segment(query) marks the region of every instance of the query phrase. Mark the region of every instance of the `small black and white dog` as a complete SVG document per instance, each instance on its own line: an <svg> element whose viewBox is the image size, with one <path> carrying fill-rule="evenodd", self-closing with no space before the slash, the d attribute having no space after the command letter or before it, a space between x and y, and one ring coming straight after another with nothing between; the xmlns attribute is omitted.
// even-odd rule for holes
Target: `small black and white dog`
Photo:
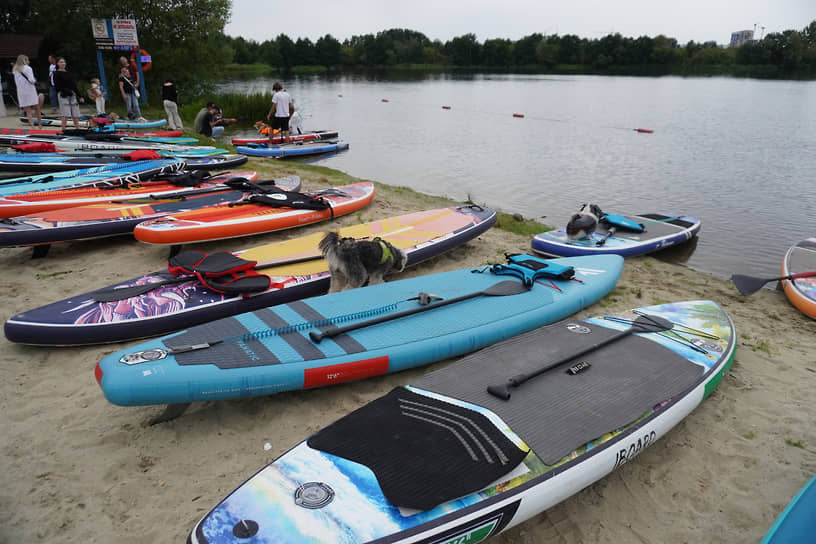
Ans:
<svg viewBox="0 0 816 544"><path fill-rule="evenodd" d="M567 239L571 241L583 239L589 237L595 230L598 224L599 219L602 214L600 207L594 204L589 204L589 211L583 211L588 207L585 203L578 212L572 215L566 226Z"/></svg>
<svg viewBox="0 0 816 544"><path fill-rule="evenodd" d="M318 245L328 262L331 275L330 293L336 292L368 285L383 283L385 275L392 270L399 272L406 268L407 256L402 250L379 238L371 240L357 240L349 237L341 238L337 232L328 232Z"/></svg>

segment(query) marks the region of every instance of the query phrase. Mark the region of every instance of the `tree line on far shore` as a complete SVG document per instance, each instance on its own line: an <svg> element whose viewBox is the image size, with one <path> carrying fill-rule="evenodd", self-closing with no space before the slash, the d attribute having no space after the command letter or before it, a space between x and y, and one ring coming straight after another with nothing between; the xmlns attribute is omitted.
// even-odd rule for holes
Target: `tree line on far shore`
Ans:
<svg viewBox="0 0 816 544"><path fill-rule="evenodd" d="M738 47L722 47L713 42L678 44L677 40L664 36L631 38L615 33L596 39L581 38L571 34L560 36L535 33L515 41L507 39L489 39L479 43L474 33L456 37L444 42L430 39L421 32L407 29L395 29L352 37L341 42L328 33L313 43L309 38L292 39L284 34L262 42L224 35L225 44L230 48L232 62L239 65L264 64L285 72L302 67L317 67L331 71L366 68L431 68L573 73L652 75L668 74L691 75L709 75L716 74L787 78L816 76L816 19L805 28L769 34L760 39Z"/></svg>
<svg viewBox="0 0 816 544"><path fill-rule="evenodd" d="M0 13L0 34L38 35L42 38L39 51L18 51L29 55L37 78L44 83L48 72L47 55L64 56L82 91L92 77L98 77L97 51L90 24L93 18L123 18L136 20L140 46L152 56L152 66L145 76L148 96L155 104L165 77L176 80L181 105L193 107L209 95L225 74L243 76L325 71L338 72L366 69L400 68L447 71L457 70L624 75L730 75L777 78L816 78L816 19L803 29L768 34L761 40L733 48L691 41L684 45L666 36L630 38L616 33L595 39L535 33L517 40L491 39L479 42L473 33L455 37L443 43L414 30L394 29L347 38L342 42L328 34L313 42L307 38L292 39L284 34L261 42L224 35L224 27L232 9L231 0L97 0L77 3L70 0L7 0L8 9ZM116 69L121 51L104 51L105 80L114 95L118 94ZM14 58L5 58L4 73Z"/></svg>

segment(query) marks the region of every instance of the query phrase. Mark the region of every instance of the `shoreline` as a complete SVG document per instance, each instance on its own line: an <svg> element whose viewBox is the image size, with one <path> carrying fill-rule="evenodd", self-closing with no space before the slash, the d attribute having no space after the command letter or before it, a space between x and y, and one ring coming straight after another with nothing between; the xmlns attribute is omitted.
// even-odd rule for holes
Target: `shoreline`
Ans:
<svg viewBox="0 0 816 544"><path fill-rule="evenodd" d="M93 377L93 366L104 356L138 341L72 348L43 348L13 344L3 339L0 345L0 434L5 468L0 485L0 542L181 542L201 516L248 477L317 430L375 398L448 362L332 387L240 400L197 403L175 421L149 427L146 423L163 407L118 407L107 403ZM735 322L739 340L734 364L714 393L664 438L606 477L545 512L489 541L498 543L579 542L758 542L791 498L816 472L816 406L812 403L816 371L812 347L816 323L791 306L780 290L765 289L743 298L728 281L653 257L628 258L618 285L605 299L575 315L582 317L675 300L712 299L723 307ZM31 260L31 248L0 248L2 320L28 309L165 267L168 248L151 246L124 237L55 245L44 259ZM307 227L244 238L195 245L204 251L235 250L345 225L453 203L449 200L378 183L373 203L358 213ZM530 238L493 227L478 239L391 277L396 279L503 261L503 252L528 252ZM264 177L300 174L306 190L357 179L329 168L253 158L242 169L258 169ZM22 127L15 117L0 118L0 126Z"/></svg>

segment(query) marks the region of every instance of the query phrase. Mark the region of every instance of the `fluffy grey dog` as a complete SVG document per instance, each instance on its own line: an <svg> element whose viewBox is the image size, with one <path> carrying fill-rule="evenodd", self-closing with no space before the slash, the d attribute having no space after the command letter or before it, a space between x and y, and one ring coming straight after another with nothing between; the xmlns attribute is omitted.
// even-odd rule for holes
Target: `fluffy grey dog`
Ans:
<svg viewBox="0 0 816 544"><path fill-rule="evenodd" d="M379 238L371 240L357 240L353 238L341 238L337 232L328 232L319 244L319 248L328 261L331 277L330 293L379 283L383 283L385 275L392 270L402 271L408 259L402 250Z"/></svg>
<svg viewBox="0 0 816 544"><path fill-rule="evenodd" d="M566 226L567 239L573 241L586 238L595 231L602 213L600 207L594 204L589 204L589 211L584 211L587 206L585 203L578 212L572 215Z"/></svg>

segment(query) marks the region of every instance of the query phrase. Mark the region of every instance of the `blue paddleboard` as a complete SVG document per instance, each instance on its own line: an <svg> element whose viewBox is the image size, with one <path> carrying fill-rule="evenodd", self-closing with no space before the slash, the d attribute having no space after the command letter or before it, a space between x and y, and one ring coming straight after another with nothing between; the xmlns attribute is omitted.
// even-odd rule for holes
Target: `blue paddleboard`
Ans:
<svg viewBox="0 0 816 544"><path fill-rule="evenodd" d="M264 395L328 385L399 371L458 356L566 317L599 300L614 287L623 268L623 258L612 255L560 259L552 261L524 255L530 265L572 267L573 279L539 279L528 286L516 276L494 273L495 267L469 268L396 281L300 300L206 323L178 333L127 348L104 358L96 367L96 376L108 401L120 405L169 404ZM337 328L352 325L358 328L329 337ZM206 346L190 350L184 346Z"/></svg>

